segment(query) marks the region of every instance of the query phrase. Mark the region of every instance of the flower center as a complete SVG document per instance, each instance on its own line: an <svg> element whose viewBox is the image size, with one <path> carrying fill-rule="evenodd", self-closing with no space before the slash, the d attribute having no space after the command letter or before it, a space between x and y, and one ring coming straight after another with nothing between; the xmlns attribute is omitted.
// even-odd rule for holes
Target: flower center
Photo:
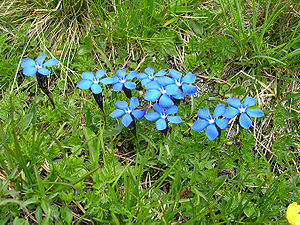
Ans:
<svg viewBox="0 0 300 225"><path fill-rule="evenodd" d="M153 80L155 76L153 75L155 74L152 74L147 77L151 80Z"/></svg>
<svg viewBox="0 0 300 225"><path fill-rule="evenodd" d="M125 111L124 109L125 113L129 114L133 111L128 107Z"/></svg>
<svg viewBox="0 0 300 225"><path fill-rule="evenodd" d="M42 68L42 64L40 65L39 66L36 62L35 68L36 66L36 69L41 69Z"/></svg>
<svg viewBox="0 0 300 225"><path fill-rule="evenodd" d="M93 78L92 82L95 84L98 84L100 80L96 78Z"/></svg>
<svg viewBox="0 0 300 225"><path fill-rule="evenodd" d="M211 116L210 117L208 120L209 124L211 124L215 123L215 119Z"/></svg>
<svg viewBox="0 0 300 225"><path fill-rule="evenodd" d="M166 119L168 115L166 113L162 113L161 116L162 119Z"/></svg>
<svg viewBox="0 0 300 225"><path fill-rule="evenodd" d="M242 113L246 112L247 108L247 106L244 108L242 105L239 109L240 113Z"/></svg>
<svg viewBox="0 0 300 225"><path fill-rule="evenodd" d="M163 86L161 86L160 90L162 94L166 94L167 93Z"/></svg>
<svg viewBox="0 0 300 225"><path fill-rule="evenodd" d="M181 79L176 80L175 78L175 81L176 85L180 87L182 84Z"/></svg>
<svg viewBox="0 0 300 225"><path fill-rule="evenodd" d="M124 77L125 78L121 78L120 77L119 82L123 84L126 82L126 78Z"/></svg>

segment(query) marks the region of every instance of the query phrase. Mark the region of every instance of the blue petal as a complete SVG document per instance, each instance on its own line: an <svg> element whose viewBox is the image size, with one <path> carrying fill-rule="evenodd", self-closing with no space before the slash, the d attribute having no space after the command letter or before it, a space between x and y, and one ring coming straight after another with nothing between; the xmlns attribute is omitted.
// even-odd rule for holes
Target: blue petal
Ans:
<svg viewBox="0 0 300 225"><path fill-rule="evenodd" d="M49 60L44 63L43 66L47 66L47 67L56 65L58 62L58 60L53 58Z"/></svg>
<svg viewBox="0 0 300 225"><path fill-rule="evenodd" d="M178 111L178 107L174 105L170 107L169 107L166 112L168 115L172 114L176 114Z"/></svg>
<svg viewBox="0 0 300 225"><path fill-rule="evenodd" d="M148 112L145 116L146 119L150 121L154 121L159 119L160 118L160 114L159 113L150 111L151 112Z"/></svg>
<svg viewBox="0 0 300 225"><path fill-rule="evenodd" d="M228 105L229 105L235 108L240 108L241 104L240 100L236 98L229 98L227 101Z"/></svg>
<svg viewBox="0 0 300 225"><path fill-rule="evenodd" d="M264 112L262 110L258 109L248 109L246 112L250 117L259 118L264 116Z"/></svg>
<svg viewBox="0 0 300 225"><path fill-rule="evenodd" d="M103 78L104 79L100 80L101 83L106 84L114 84L118 82L120 80L116 77L115 76L111 77Z"/></svg>
<svg viewBox="0 0 300 225"><path fill-rule="evenodd" d="M149 89L146 93L144 98L148 101L150 101L154 102L161 96L161 92L159 90L153 89Z"/></svg>
<svg viewBox="0 0 300 225"><path fill-rule="evenodd" d="M164 108L162 107L157 103L156 102L153 106L153 109L157 112L161 114L164 113Z"/></svg>
<svg viewBox="0 0 300 225"><path fill-rule="evenodd" d="M154 75L157 77L158 77L162 76L166 74L166 71L162 70L161 70Z"/></svg>
<svg viewBox="0 0 300 225"><path fill-rule="evenodd" d="M229 122L229 119L217 119L216 121L216 125L222 129L224 130L227 126Z"/></svg>
<svg viewBox="0 0 300 225"><path fill-rule="evenodd" d="M184 99L184 95L181 89L179 88L176 94L172 96L173 98L178 99Z"/></svg>
<svg viewBox="0 0 300 225"><path fill-rule="evenodd" d="M142 80L148 78L148 76L144 73L139 73L139 75L138 73L136 77L140 80Z"/></svg>
<svg viewBox="0 0 300 225"><path fill-rule="evenodd" d="M200 108L197 113L198 117L205 120L205 119L209 119L210 117L210 112L207 108L201 109L203 108Z"/></svg>
<svg viewBox="0 0 300 225"><path fill-rule="evenodd" d="M162 85L164 86L172 84L174 84L174 80L172 78L164 76L156 78L157 82Z"/></svg>
<svg viewBox="0 0 300 225"><path fill-rule="evenodd" d="M221 116L225 111L225 105L223 104L218 104L215 108L213 115L213 118L217 118Z"/></svg>
<svg viewBox="0 0 300 225"><path fill-rule="evenodd" d="M147 90L150 89L155 89L160 90L161 86L157 81L152 81L148 79L150 82L148 82L145 86L145 87Z"/></svg>
<svg viewBox="0 0 300 225"><path fill-rule="evenodd" d="M133 109L132 114L135 118L140 120L145 114L146 110L145 112L145 109L141 110L134 110Z"/></svg>
<svg viewBox="0 0 300 225"><path fill-rule="evenodd" d="M98 85L100 84L92 84L91 87L92 92L95 94L100 94L102 92L102 88Z"/></svg>
<svg viewBox="0 0 300 225"><path fill-rule="evenodd" d="M194 130L198 132L202 132L209 124L210 123L206 120L196 120L193 125L192 128Z"/></svg>
<svg viewBox="0 0 300 225"><path fill-rule="evenodd" d="M134 82L126 81L124 84L126 88L131 89L135 89L136 88L136 84Z"/></svg>
<svg viewBox="0 0 300 225"><path fill-rule="evenodd" d="M254 106L256 103L255 99L252 97L248 97L250 96L246 97L243 103L243 107L247 107L245 106L249 107Z"/></svg>
<svg viewBox="0 0 300 225"><path fill-rule="evenodd" d="M165 120L164 119L160 119L156 121L156 128L159 130L165 130L167 128L167 124Z"/></svg>
<svg viewBox="0 0 300 225"><path fill-rule="evenodd" d="M242 113L240 116L239 121L240 125L244 128L246 129L250 128L250 127L252 123L252 121L246 113Z"/></svg>
<svg viewBox="0 0 300 225"><path fill-rule="evenodd" d="M179 89L179 88L176 84L172 84L167 86L165 87L167 88L165 88L167 92L167 94L172 95L178 94L177 93Z"/></svg>
<svg viewBox="0 0 300 225"><path fill-rule="evenodd" d="M39 70L38 68L38 73L39 73L46 76L50 74L51 73L48 69L44 68L40 68Z"/></svg>
<svg viewBox="0 0 300 225"><path fill-rule="evenodd" d="M119 118L125 114L124 110L118 109L117 109L113 111L108 115L111 117L116 119Z"/></svg>
<svg viewBox="0 0 300 225"><path fill-rule="evenodd" d="M97 71L95 75L96 79L100 79L101 78L105 75L106 71L103 69L101 69Z"/></svg>
<svg viewBox="0 0 300 225"><path fill-rule="evenodd" d="M154 73L154 69L149 67L145 69L144 72L148 75L153 75Z"/></svg>
<svg viewBox="0 0 300 225"><path fill-rule="evenodd" d="M206 135L210 141L214 140L219 134L219 133L215 125L216 124L210 124L207 128L205 133Z"/></svg>
<svg viewBox="0 0 300 225"><path fill-rule="evenodd" d="M196 77L193 73L189 72L188 74L187 72L187 75L183 77L182 82L191 84L195 82L196 81Z"/></svg>
<svg viewBox="0 0 300 225"><path fill-rule="evenodd" d="M81 89L85 89L83 90L88 89L89 89L93 83L91 82L93 81L87 80L82 80L78 82L77 87Z"/></svg>
<svg viewBox="0 0 300 225"><path fill-rule="evenodd" d="M130 80L136 77L137 76L137 72L135 71L130 71L126 77L127 80Z"/></svg>
<svg viewBox="0 0 300 225"><path fill-rule="evenodd" d="M114 83L113 90L113 91L118 92L122 90L123 86L123 84L121 83L116 83L115 85Z"/></svg>
<svg viewBox="0 0 300 225"><path fill-rule="evenodd" d="M125 101L117 101L115 104L115 106L119 109L126 110L128 107L128 103Z"/></svg>
<svg viewBox="0 0 300 225"><path fill-rule="evenodd" d="M21 61L21 66L22 68L29 67L35 67L35 61L33 59L29 58L25 58L25 59Z"/></svg>
<svg viewBox="0 0 300 225"><path fill-rule="evenodd" d="M231 118L230 119L234 117L240 113L238 109L231 107L227 107L229 108L226 108L224 113L223 116L227 118Z"/></svg>
<svg viewBox="0 0 300 225"><path fill-rule="evenodd" d="M166 108L171 106L175 104L174 103L170 97L168 95L164 94L159 98L159 103L162 107L166 107Z"/></svg>
<svg viewBox="0 0 300 225"><path fill-rule="evenodd" d="M144 87L145 86L151 82L151 80L147 78L146 78L142 80L141 83Z"/></svg>
<svg viewBox="0 0 300 225"><path fill-rule="evenodd" d="M119 78L124 78L126 74L126 71L123 69L118 69L118 71L116 73Z"/></svg>
<svg viewBox="0 0 300 225"><path fill-rule="evenodd" d="M167 118L169 122L174 124L178 124L182 122L181 118L178 116L168 116Z"/></svg>
<svg viewBox="0 0 300 225"><path fill-rule="evenodd" d="M182 87L183 92L187 95L192 95L196 93L197 89L197 87L192 85L183 84Z"/></svg>
<svg viewBox="0 0 300 225"><path fill-rule="evenodd" d="M132 110L138 107L139 105L139 103L138 98L134 97L131 97L130 99L129 108Z"/></svg>
<svg viewBox="0 0 300 225"><path fill-rule="evenodd" d="M37 72L37 70L35 66L28 66L30 67L25 67L22 72L24 75L29 76L34 76Z"/></svg>
<svg viewBox="0 0 300 225"><path fill-rule="evenodd" d="M36 62L39 66L40 65L45 61L47 55L45 54L43 54L39 56L36 58Z"/></svg>
<svg viewBox="0 0 300 225"><path fill-rule="evenodd" d="M93 80L94 78L94 74L92 72L88 71L87 72L83 72L81 75L82 79L89 80Z"/></svg>
<svg viewBox="0 0 300 225"><path fill-rule="evenodd" d="M130 114L126 114L122 117L122 121L121 121L124 126L127 127L128 127L133 120L131 115Z"/></svg>
<svg viewBox="0 0 300 225"><path fill-rule="evenodd" d="M170 68L169 73L172 78L177 80L181 78L182 77L182 73L179 72L173 69L171 69Z"/></svg>

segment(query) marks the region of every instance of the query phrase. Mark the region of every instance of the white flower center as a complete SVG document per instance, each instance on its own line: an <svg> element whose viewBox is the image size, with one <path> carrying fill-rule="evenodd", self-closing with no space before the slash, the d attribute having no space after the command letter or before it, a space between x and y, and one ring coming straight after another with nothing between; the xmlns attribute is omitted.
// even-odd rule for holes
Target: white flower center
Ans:
<svg viewBox="0 0 300 225"><path fill-rule="evenodd" d="M124 109L125 113L129 114L133 111L128 107L125 111Z"/></svg>
<svg viewBox="0 0 300 225"><path fill-rule="evenodd" d="M210 115L210 119L208 119L209 124L211 124L215 123L215 119L211 116Z"/></svg>
<svg viewBox="0 0 300 225"><path fill-rule="evenodd" d="M126 82L126 78L124 77L125 78L121 78L120 77L119 82L123 84L124 83Z"/></svg>
<svg viewBox="0 0 300 225"><path fill-rule="evenodd" d="M176 85L180 87L182 84L181 79L176 80L175 78L175 81Z"/></svg>
<svg viewBox="0 0 300 225"><path fill-rule="evenodd" d="M161 86L160 90L162 94L166 94L167 93L163 86Z"/></svg>
<svg viewBox="0 0 300 225"><path fill-rule="evenodd" d="M244 108L242 105L239 109L240 113L242 113L246 112L247 108L247 106Z"/></svg>
<svg viewBox="0 0 300 225"><path fill-rule="evenodd" d="M42 64L40 65L39 66L36 62L35 68L36 66L36 69L41 69L42 68Z"/></svg>
<svg viewBox="0 0 300 225"><path fill-rule="evenodd" d="M166 119L168 115L164 113L162 113L161 116L162 119Z"/></svg>
<svg viewBox="0 0 300 225"><path fill-rule="evenodd" d="M151 80L153 80L155 76L154 75L154 74L150 75L147 77Z"/></svg>
<svg viewBox="0 0 300 225"><path fill-rule="evenodd" d="M93 78L92 82L95 84L98 84L100 80L96 78Z"/></svg>

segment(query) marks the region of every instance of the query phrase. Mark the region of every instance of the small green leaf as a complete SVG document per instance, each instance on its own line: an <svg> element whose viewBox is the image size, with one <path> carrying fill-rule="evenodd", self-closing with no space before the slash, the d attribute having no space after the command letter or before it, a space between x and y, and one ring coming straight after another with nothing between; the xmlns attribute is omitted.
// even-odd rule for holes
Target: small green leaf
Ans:
<svg viewBox="0 0 300 225"><path fill-rule="evenodd" d="M83 45L84 46L80 46L78 50L78 55L84 55L90 53L92 50L93 49L87 46Z"/></svg>

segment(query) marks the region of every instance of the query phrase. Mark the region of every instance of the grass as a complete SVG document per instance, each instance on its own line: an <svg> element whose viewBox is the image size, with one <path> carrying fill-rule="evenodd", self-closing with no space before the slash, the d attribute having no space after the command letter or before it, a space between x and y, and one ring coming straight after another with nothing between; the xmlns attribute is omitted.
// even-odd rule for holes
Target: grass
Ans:
<svg viewBox="0 0 300 225"><path fill-rule="evenodd" d="M200 1L97 1L30 1L5 1L0 4L0 90L0 224L182 224L287 224L284 215L288 204L299 200L299 77L299 8L294 1L231 1L225 0L205 2ZM106 123L89 92L77 89L76 85L82 72L105 68L109 77L120 67L130 70L142 71L148 66L157 70L173 68L185 73L191 71L197 75L198 94L179 105L179 115L184 121L179 125L171 126L169 134L164 140L151 122L144 120L138 121L136 138L116 120L106 116ZM199 108L212 108L219 103L224 103L229 96L242 99L248 95L256 98L258 107L264 110L266 116L256 120L249 130L241 129L234 123L214 141L210 142L203 133L198 133L190 129ZM37 87L35 77L22 78L17 70L20 56L34 58L42 52L60 59L59 66L52 69L49 86L57 108L53 110L47 98ZM124 94L116 93L106 86L102 92L105 97L104 110L108 116L117 100L127 100ZM139 89L132 94L142 99L144 92Z"/></svg>

